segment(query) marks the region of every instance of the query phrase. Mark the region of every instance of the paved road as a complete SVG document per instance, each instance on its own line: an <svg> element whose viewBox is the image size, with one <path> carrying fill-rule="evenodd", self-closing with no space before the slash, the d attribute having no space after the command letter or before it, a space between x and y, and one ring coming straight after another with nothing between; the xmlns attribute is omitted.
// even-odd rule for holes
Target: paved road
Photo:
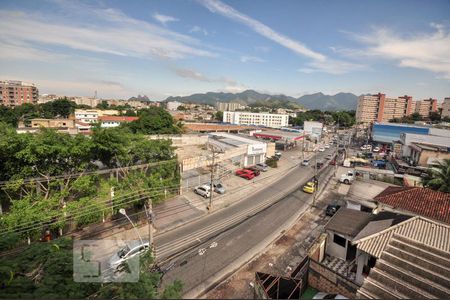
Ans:
<svg viewBox="0 0 450 300"><path fill-rule="evenodd" d="M310 202L312 196L298 190L304 183L314 175L314 167L302 167L298 166L292 169L281 179L243 201L209 215L201 219L174 230L167 232L156 237L156 252L158 261L165 261L164 266L170 266L171 270L166 273L163 279L163 285L179 278L184 284L184 293L191 291L190 295L195 295L192 291L198 290L199 285L205 286L205 281L215 275L226 267L230 265L256 245L275 232L290 218L294 216ZM328 148L327 151L318 153L318 160L322 160L325 156L334 150ZM243 184L247 182L243 178Z"/></svg>

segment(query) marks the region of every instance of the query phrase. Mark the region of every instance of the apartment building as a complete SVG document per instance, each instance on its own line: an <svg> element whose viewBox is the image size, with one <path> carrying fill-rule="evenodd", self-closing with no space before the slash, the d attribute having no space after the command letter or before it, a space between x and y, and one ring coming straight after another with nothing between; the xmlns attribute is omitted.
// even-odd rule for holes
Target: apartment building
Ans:
<svg viewBox="0 0 450 300"><path fill-rule="evenodd" d="M39 93L37 87L32 83L27 83L20 81L5 80L7 81L0 81L0 105L8 106L12 107L21 105L25 103L29 103L36 104L39 98Z"/></svg>
<svg viewBox="0 0 450 300"><path fill-rule="evenodd" d="M437 112L438 108L437 101L437 99L434 99L430 98L428 99L423 100L419 101L416 101L415 108L415 112L420 114L423 117L428 117L431 112Z"/></svg>
<svg viewBox="0 0 450 300"><path fill-rule="evenodd" d="M240 103L236 103L230 102L232 103L217 102L216 105L217 110L220 111L235 111L235 110L243 108L243 107Z"/></svg>
<svg viewBox="0 0 450 300"><path fill-rule="evenodd" d="M225 111L223 114L223 122L228 123L240 125L249 125L262 126L274 128L279 128L288 126L289 115L262 113L240 112L235 112Z"/></svg>
<svg viewBox="0 0 450 300"><path fill-rule="evenodd" d="M445 98L443 103L442 104L442 113L441 117L443 118L447 117L450 118L450 97L446 98Z"/></svg>
<svg viewBox="0 0 450 300"><path fill-rule="evenodd" d="M169 110L173 111L177 110L179 106L183 106L184 104L180 102L176 101L171 101L167 102L166 106L167 110Z"/></svg>
<svg viewBox="0 0 450 300"><path fill-rule="evenodd" d="M364 95L359 97L357 105L356 116L356 121L361 123L385 122L395 118L401 118L409 115L414 112L414 104L411 96L407 96L407 95L396 98L390 98L383 94L379 93L375 95Z"/></svg>
<svg viewBox="0 0 450 300"><path fill-rule="evenodd" d="M86 110L76 109L75 112L75 120L78 121L85 123L93 123L98 122L99 114L97 110Z"/></svg>

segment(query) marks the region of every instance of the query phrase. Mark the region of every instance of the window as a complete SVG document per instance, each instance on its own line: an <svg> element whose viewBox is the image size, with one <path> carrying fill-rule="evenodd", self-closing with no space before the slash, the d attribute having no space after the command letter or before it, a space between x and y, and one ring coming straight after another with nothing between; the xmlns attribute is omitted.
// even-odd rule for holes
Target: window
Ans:
<svg viewBox="0 0 450 300"><path fill-rule="evenodd" d="M346 239L336 234L334 234L333 241L335 243L343 247L346 247Z"/></svg>

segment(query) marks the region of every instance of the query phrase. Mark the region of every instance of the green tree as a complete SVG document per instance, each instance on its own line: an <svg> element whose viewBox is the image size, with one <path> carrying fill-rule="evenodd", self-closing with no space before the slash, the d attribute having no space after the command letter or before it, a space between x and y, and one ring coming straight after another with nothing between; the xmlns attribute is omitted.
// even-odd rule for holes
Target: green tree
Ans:
<svg viewBox="0 0 450 300"><path fill-rule="evenodd" d="M215 119L218 121L222 122L223 120L223 112L221 111L217 111L215 115Z"/></svg>
<svg viewBox="0 0 450 300"><path fill-rule="evenodd" d="M414 121L418 121L422 120L422 116L417 112L415 112L410 115L410 119Z"/></svg>
<svg viewBox="0 0 450 300"><path fill-rule="evenodd" d="M162 108L158 107L152 107L140 110L138 115L139 119L123 125L124 127L128 127L133 133L152 134L171 134L180 133L181 129L176 125L172 116L166 111Z"/></svg>
<svg viewBox="0 0 450 300"><path fill-rule="evenodd" d="M431 112L429 115L429 119L433 122L439 122L441 119L441 114L440 116L439 112Z"/></svg>
<svg viewBox="0 0 450 300"><path fill-rule="evenodd" d="M108 101L102 100L101 103L99 103L96 107L96 108L101 109L107 109L109 108L109 104L106 102Z"/></svg>
<svg viewBox="0 0 450 300"><path fill-rule="evenodd" d="M423 179L423 185L432 189L435 190L447 193L450 193L450 159L445 159L441 162L437 162L428 172L428 176Z"/></svg>

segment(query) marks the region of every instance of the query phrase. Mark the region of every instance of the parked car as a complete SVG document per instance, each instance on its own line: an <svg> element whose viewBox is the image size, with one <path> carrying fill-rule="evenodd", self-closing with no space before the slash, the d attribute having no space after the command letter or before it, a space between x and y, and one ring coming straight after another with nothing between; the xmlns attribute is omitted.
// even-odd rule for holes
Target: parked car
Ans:
<svg viewBox="0 0 450 300"><path fill-rule="evenodd" d="M350 172L349 170L346 174L342 174L340 180L341 183L349 184L353 182L355 178L355 173L352 169Z"/></svg>
<svg viewBox="0 0 450 300"><path fill-rule="evenodd" d="M337 162L336 163L336 159L332 159L334 160L331 160L329 164L333 166L335 166Z"/></svg>
<svg viewBox="0 0 450 300"><path fill-rule="evenodd" d="M253 172L256 175L254 176L259 176L260 174L260 169L255 166L252 166L244 168L245 170L249 170Z"/></svg>
<svg viewBox="0 0 450 300"><path fill-rule="evenodd" d="M370 151L372 150L372 146L368 144L362 146L359 148L363 151Z"/></svg>
<svg viewBox="0 0 450 300"><path fill-rule="evenodd" d="M318 151L320 152L324 152L325 150L325 148L323 147L319 147Z"/></svg>
<svg viewBox="0 0 450 300"><path fill-rule="evenodd" d="M214 182L213 185L214 192L218 193L219 194L224 194L226 192L225 188L221 182Z"/></svg>
<svg viewBox="0 0 450 300"><path fill-rule="evenodd" d="M259 170L264 172L268 171L269 167L267 164L263 163L259 163L255 165Z"/></svg>
<svg viewBox="0 0 450 300"><path fill-rule="evenodd" d="M326 157L327 160L330 160L334 158L334 155L332 154L328 154Z"/></svg>
<svg viewBox="0 0 450 300"><path fill-rule="evenodd" d="M301 164L304 166L308 166L310 161L308 159L304 159Z"/></svg>
<svg viewBox="0 0 450 300"><path fill-rule="evenodd" d="M206 185L201 185L203 186L198 186L194 188L194 193L195 193L206 198L210 196L210 186Z"/></svg>
<svg viewBox="0 0 450 300"><path fill-rule="evenodd" d="M380 148L379 147L375 147L373 150L373 152L379 152L380 150Z"/></svg>
<svg viewBox="0 0 450 300"><path fill-rule="evenodd" d="M328 216L332 216L339 210L341 206L336 204L329 204L326 208L326 215Z"/></svg>
<svg viewBox="0 0 450 300"><path fill-rule="evenodd" d="M330 147L330 145L329 144L325 144L324 147L325 149L329 149Z"/></svg>
<svg viewBox="0 0 450 300"><path fill-rule="evenodd" d="M307 193L310 193L311 194L315 192L316 188L316 186L314 182L312 181L307 182L305 185L304 185L302 190Z"/></svg>
<svg viewBox="0 0 450 300"><path fill-rule="evenodd" d="M282 153L277 151L276 153L275 151L275 157L281 158L282 154Z"/></svg>
<svg viewBox="0 0 450 300"><path fill-rule="evenodd" d="M246 179L249 180L253 179L255 176L255 175L252 171L245 169L238 169L235 174L238 176Z"/></svg>
<svg viewBox="0 0 450 300"><path fill-rule="evenodd" d="M317 169L319 169L323 167L324 165L324 163L322 162L317 162L316 165Z"/></svg>
<svg viewBox="0 0 450 300"><path fill-rule="evenodd" d="M135 240L127 243L127 245L122 248L118 251L113 254L108 261L111 268L115 268L127 260L138 255L140 256L147 252L149 249L149 241L147 240Z"/></svg>

